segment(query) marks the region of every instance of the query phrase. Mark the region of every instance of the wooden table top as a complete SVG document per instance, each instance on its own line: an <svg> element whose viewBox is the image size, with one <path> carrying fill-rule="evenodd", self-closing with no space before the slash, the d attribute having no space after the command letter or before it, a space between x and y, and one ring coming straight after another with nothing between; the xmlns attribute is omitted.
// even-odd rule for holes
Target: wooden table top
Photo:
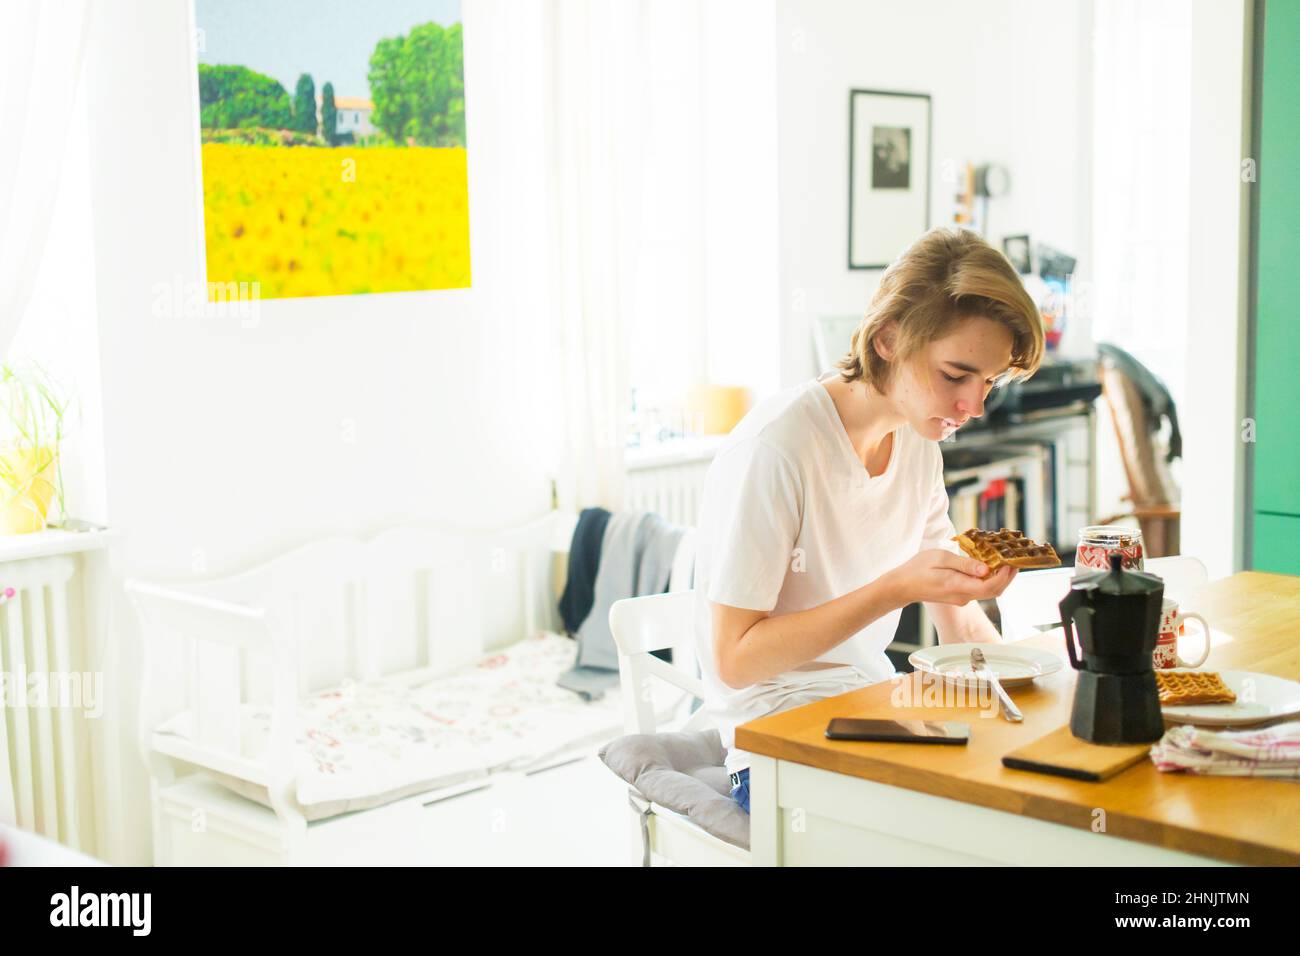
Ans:
<svg viewBox="0 0 1300 956"><path fill-rule="evenodd" d="M1300 781L1247 777L1213 777L1158 771L1148 758L1104 782L1092 783L1003 767L1000 757L1069 723L1077 672L1069 664L1060 627L1020 642L1057 653L1066 664L1061 671L1008 691L1025 716L1022 724L981 717L980 708L892 707L890 681L749 722L736 729L736 747L755 753L1065 825L1092 830L1096 808L1105 809L1105 830L1110 835L1232 862L1262 865L1300 865ZM1212 650L1205 669L1250 670L1300 681L1300 577L1242 571L1197 589L1182 609L1200 612L1212 625ZM824 732L830 718L835 717L962 720L971 724L971 738L965 747L826 740Z"/></svg>

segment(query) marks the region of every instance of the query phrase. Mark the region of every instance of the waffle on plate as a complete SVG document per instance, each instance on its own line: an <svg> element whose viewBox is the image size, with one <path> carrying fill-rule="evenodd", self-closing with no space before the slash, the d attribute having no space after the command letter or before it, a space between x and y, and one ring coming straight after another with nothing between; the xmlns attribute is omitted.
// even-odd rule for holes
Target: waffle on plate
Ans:
<svg viewBox="0 0 1300 956"><path fill-rule="evenodd" d="M1164 706L1232 703L1236 702L1236 694L1226 686L1218 673L1212 672L1159 670L1155 671L1160 704Z"/></svg>
<svg viewBox="0 0 1300 956"><path fill-rule="evenodd" d="M1040 544L1028 538L1020 531L1003 528L997 531L985 531L973 528L953 538L966 554L983 562L993 571L1004 565L1025 569L1047 568L1060 566L1062 562L1050 543Z"/></svg>

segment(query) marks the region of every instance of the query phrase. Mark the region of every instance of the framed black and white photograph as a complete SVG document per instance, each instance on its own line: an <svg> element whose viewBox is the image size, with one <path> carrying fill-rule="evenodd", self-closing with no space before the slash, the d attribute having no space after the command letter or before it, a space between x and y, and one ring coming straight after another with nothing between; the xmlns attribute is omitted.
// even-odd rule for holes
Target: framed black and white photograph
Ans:
<svg viewBox="0 0 1300 956"><path fill-rule="evenodd" d="M850 92L849 253L849 269L883 269L909 244L929 227L931 106L929 94L858 90Z"/></svg>
<svg viewBox="0 0 1300 956"><path fill-rule="evenodd" d="M885 126L872 126L872 189L907 189L910 184L910 151L911 131L908 127Z"/></svg>
<svg viewBox="0 0 1300 956"><path fill-rule="evenodd" d="M1023 275L1027 275L1033 272L1031 253L1030 237L1026 235L1015 235L1013 236L1005 236L1002 241L1004 254L1017 272Z"/></svg>

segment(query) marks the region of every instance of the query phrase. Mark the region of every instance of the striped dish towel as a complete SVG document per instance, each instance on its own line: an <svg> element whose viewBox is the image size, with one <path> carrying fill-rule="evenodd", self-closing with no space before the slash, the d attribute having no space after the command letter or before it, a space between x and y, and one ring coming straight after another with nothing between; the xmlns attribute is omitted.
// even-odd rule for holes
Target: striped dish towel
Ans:
<svg viewBox="0 0 1300 956"><path fill-rule="evenodd" d="M1187 771L1195 774L1258 776L1300 779L1300 720L1266 728L1237 731L1211 730L1190 725L1171 727L1150 750L1151 759L1160 771Z"/></svg>

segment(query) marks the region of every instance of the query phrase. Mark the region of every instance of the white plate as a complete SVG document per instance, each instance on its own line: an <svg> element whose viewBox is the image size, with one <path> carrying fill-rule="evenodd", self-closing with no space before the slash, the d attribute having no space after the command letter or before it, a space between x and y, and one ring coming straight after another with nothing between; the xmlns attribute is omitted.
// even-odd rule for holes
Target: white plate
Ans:
<svg viewBox="0 0 1300 956"><path fill-rule="evenodd" d="M1162 707L1162 715L1167 723L1187 723L1206 726L1228 726L1245 725L1300 714L1300 684L1277 676L1253 672L1224 670L1217 672L1227 686L1237 694L1239 700L1232 704L1186 705ZM1187 672L1196 669L1176 668L1174 672Z"/></svg>
<svg viewBox="0 0 1300 956"><path fill-rule="evenodd" d="M971 669L970 656L972 647L979 647L983 652L988 670L996 674L1000 682L1008 688L1028 684L1038 677L1054 673L1064 666L1061 658L1045 650L1013 644L963 643L927 647L911 653L908 660L916 670L939 675L948 683L963 685L974 680L977 685L979 680Z"/></svg>

